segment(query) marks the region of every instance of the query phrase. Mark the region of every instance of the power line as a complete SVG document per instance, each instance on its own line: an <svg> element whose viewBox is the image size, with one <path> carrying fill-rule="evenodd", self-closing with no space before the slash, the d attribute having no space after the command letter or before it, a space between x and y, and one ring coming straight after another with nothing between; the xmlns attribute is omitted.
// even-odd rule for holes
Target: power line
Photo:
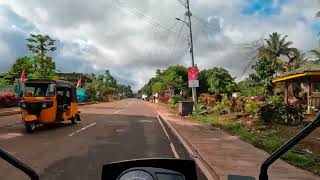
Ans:
<svg viewBox="0 0 320 180"><path fill-rule="evenodd" d="M187 8L187 4L183 2L181 1L183 0L178 0L180 4L184 6L186 8Z"/></svg>
<svg viewBox="0 0 320 180"><path fill-rule="evenodd" d="M216 28L212 28L209 24L209 23L194 15L192 17L196 20L203 26L210 30L214 31L218 30Z"/></svg>
<svg viewBox="0 0 320 180"><path fill-rule="evenodd" d="M175 50L177 43L180 38L183 28L185 24L182 22L181 27L180 27L178 35L173 47L172 52ZM184 19L185 22L186 18L186 16Z"/></svg>
<svg viewBox="0 0 320 180"><path fill-rule="evenodd" d="M158 22L151 18L147 16L146 16L142 13L133 8L132 8L125 2L118 0L114 0L118 2L118 6L119 5L125 8L129 11L131 12L140 18L143 19L150 24L154 26L160 27L161 28L167 31L171 32L171 30Z"/></svg>

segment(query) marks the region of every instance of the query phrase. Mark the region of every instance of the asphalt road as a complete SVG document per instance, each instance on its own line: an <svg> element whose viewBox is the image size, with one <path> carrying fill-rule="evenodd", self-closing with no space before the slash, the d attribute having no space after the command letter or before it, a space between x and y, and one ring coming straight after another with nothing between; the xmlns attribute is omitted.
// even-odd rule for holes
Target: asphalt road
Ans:
<svg viewBox="0 0 320 180"><path fill-rule="evenodd" d="M19 123L13 123L0 127L0 147L14 155L35 169L41 175L40 179L47 180L65 180L100 179L103 165L111 162L131 159L144 158L177 158L190 159L186 151L180 143L168 129L162 127L156 115L150 107L144 104L144 102L132 99L109 103L105 103L83 106L80 108L82 121L75 125L73 125L68 122L58 124L53 127L41 127L33 134L26 134L23 124ZM26 176L7 163L0 159L0 179L4 180L21 179L28 179ZM20 122L20 115L18 115L0 117L0 121ZM206 179L198 169L198 179L202 180ZM167 136L164 129L167 129L170 139ZM172 151L171 141L176 152Z"/></svg>

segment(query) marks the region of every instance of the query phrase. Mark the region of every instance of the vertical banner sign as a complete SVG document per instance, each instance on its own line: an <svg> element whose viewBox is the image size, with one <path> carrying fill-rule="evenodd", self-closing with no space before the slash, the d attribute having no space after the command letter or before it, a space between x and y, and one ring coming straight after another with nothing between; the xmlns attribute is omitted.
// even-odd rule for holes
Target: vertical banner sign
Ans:
<svg viewBox="0 0 320 180"><path fill-rule="evenodd" d="M188 86L191 87L199 87L198 72L198 68L196 67L189 67L188 70Z"/></svg>

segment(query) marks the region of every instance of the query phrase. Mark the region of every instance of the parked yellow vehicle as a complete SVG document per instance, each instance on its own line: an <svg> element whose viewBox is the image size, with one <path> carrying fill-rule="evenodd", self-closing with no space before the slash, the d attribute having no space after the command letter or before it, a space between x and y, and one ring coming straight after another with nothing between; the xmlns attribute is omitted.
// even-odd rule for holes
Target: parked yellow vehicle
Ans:
<svg viewBox="0 0 320 180"><path fill-rule="evenodd" d="M67 81L57 80L44 80L40 79L38 80L27 80L25 83L23 96L20 103L22 114L22 120L25 124L26 130L29 133L33 133L40 124L50 124L69 120L75 125L80 119L80 113L78 109L77 99L76 94L76 88L75 84Z"/></svg>

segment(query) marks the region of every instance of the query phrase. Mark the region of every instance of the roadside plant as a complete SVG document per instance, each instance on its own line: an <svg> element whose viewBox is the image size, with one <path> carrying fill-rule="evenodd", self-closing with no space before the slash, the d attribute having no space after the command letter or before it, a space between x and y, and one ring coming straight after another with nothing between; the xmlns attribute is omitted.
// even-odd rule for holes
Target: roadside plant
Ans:
<svg viewBox="0 0 320 180"><path fill-rule="evenodd" d="M250 99L246 101L245 104L245 112L250 115L255 115L259 112L260 108L259 101L255 101L251 99Z"/></svg>
<svg viewBox="0 0 320 180"><path fill-rule="evenodd" d="M275 104L269 104L263 105L260 109L258 113L259 117L260 120L265 123L270 124L274 123L288 125L298 125L302 124L304 118L303 115L304 108L300 105L290 105L279 103Z"/></svg>

